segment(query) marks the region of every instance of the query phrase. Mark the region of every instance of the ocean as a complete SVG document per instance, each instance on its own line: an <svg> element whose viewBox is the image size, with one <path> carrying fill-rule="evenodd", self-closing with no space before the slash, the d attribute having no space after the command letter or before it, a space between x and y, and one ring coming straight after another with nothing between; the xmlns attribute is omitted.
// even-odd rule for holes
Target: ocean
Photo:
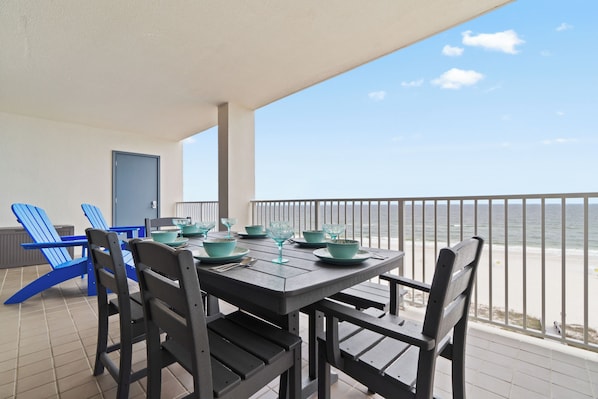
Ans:
<svg viewBox="0 0 598 399"><path fill-rule="evenodd" d="M476 205L472 203L446 205L446 202L435 204L406 204L404 208L404 236L407 241L428 242L435 241L456 243L462 237L480 235L494 245L508 245L512 247L521 247L525 244L529 248L562 249L562 248L583 250L584 246L585 213L583 204L577 203L563 205L549 202L543 206L539 203L527 203L524 209L522 203L509 203L506 207L503 201L490 205L487 201ZM384 237L397 238L399 222L398 204L394 202L387 203L370 202L365 204L351 203L320 204L319 218L328 222L342 223L347 224L347 237ZM598 251L598 204L589 204L587 213L588 245L589 251Z"/></svg>

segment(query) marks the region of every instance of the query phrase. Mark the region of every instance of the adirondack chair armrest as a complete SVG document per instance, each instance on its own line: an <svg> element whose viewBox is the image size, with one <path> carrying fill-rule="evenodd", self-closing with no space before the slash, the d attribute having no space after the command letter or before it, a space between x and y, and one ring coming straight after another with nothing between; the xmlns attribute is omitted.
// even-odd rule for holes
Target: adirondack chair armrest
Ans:
<svg viewBox="0 0 598 399"><path fill-rule="evenodd" d="M74 247L78 246L87 247L88 242L85 238L84 240L61 241L59 242L48 242L26 243L22 243L21 246L25 249L31 250L32 249L54 248L69 247Z"/></svg>
<svg viewBox="0 0 598 399"><path fill-rule="evenodd" d="M143 226L118 226L116 227L110 227L109 230L114 232L121 233L126 233L127 238L134 238L141 237L140 233L142 232L145 227Z"/></svg>
<svg viewBox="0 0 598 399"><path fill-rule="evenodd" d="M407 278L405 277L388 274L379 275L381 279L388 281L392 284L395 284L412 288L421 291L426 292L430 292L431 286L428 284Z"/></svg>
<svg viewBox="0 0 598 399"><path fill-rule="evenodd" d="M87 239L85 235L74 235L70 236L61 236L61 240L64 241L71 241L80 240L84 240L86 241Z"/></svg>
<svg viewBox="0 0 598 399"><path fill-rule="evenodd" d="M435 346L435 340L422 334L421 332L407 329L397 324L391 323L350 307L328 300L322 300L313 305L316 310L323 312L327 319L328 324L331 317L336 318L340 321L345 321L392 338L417 346L426 351L432 350ZM338 329L327 329L327 331L338 331Z"/></svg>

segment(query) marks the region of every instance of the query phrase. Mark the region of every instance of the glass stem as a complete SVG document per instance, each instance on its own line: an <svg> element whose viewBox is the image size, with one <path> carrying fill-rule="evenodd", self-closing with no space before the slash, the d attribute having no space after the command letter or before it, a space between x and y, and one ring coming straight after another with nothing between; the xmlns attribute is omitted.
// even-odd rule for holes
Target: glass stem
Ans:
<svg viewBox="0 0 598 399"><path fill-rule="evenodd" d="M278 260L281 264L283 259L282 255L283 247L283 242L278 242L279 256Z"/></svg>

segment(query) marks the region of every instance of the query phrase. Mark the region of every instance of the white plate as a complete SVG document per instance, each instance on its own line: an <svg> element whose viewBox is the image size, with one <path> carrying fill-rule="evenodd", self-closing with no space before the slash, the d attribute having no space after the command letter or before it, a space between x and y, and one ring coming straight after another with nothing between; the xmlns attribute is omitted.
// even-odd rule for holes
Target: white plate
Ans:
<svg viewBox="0 0 598 399"><path fill-rule="evenodd" d="M326 247L326 242L308 242L303 238L293 238L292 241L297 244L301 247L310 248L322 248Z"/></svg>
<svg viewBox="0 0 598 399"><path fill-rule="evenodd" d="M352 258L345 259L337 258L332 257L327 248L321 248L314 251L313 254L321 260L327 263L342 265L347 265L358 264L370 258L373 255L369 252L364 250L359 250L357 254Z"/></svg>
<svg viewBox="0 0 598 399"><path fill-rule="evenodd" d="M193 256L198 259L203 263L224 263L237 260L241 258L249 253L249 249L244 248L237 246L230 255L219 257L211 257L206 253L204 248L200 248L193 251Z"/></svg>
<svg viewBox="0 0 598 399"><path fill-rule="evenodd" d="M173 247L178 247L188 242L189 238L179 237L174 241L169 243L163 243L166 245Z"/></svg>

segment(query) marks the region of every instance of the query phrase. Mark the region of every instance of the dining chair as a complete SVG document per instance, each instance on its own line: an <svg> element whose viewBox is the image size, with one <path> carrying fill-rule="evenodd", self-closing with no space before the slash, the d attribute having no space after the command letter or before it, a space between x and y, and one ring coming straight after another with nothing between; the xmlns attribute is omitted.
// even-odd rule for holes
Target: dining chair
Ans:
<svg viewBox="0 0 598 399"><path fill-rule="evenodd" d="M324 313L326 330L318 336L318 398L323 399L330 398L331 366L335 367L384 397L428 399L433 397L434 374L438 355L452 361L452 390L454 398L465 398L465 346L470 298L483 245L483 238L471 237L450 248L445 248L440 251L431 285L392 275L382 275L394 287L390 292L396 296L400 285L423 291L429 294L425 315L423 322L400 319L391 313L379 318L330 300L323 300L315 305L316 309Z"/></svg>
<svg viewBox="0 0 598 399"><path fill-rule="evenodd" d="M145 233L147 237L151 237L151 231L159 230L163 227L174 227L172 226L179 227L172 221L175 219L188 219L189 223L191 222L191 217L161 217L159 218L145 218Z"/></svg>
<svg viewBox="0 0 598 399"><path fill-rule="evenodd" d="M284 397L288 393L291 399L300 397L301 379L301 338L241 311L236 311L227 315L220 314L211 318L206 317L203 308L199 281L194 260L190 250L176 249L152 241L135 239L130 242L138 272L147 334L146 342L148 367L147 398L159 398L161 390L161 370L164 365L176 362L191 374L193 381L193 391L188 397L201 398L248 398L280 375L280 396Z"/></svg>
<svg viewBox="0 0 598 399"><path fill-rule="evenodd" d="M117 382L117 398L127 398L130 384L146 375L146 367L133 372L132 367L133 344L145 340L145 326L143 320L143 310L139 291L131 294L119 238L116 232L110 232L98 229L88 228L86 234L89 245L89 255L93 263L97 289L98 323L96 352L93 375L98 376L106 369ZM110 318L114 315L118 315L119 324L119 341L108 345L108 339L116 334L109 334ZM120 356L117 366L110 354L119 350Z"/></svg>

